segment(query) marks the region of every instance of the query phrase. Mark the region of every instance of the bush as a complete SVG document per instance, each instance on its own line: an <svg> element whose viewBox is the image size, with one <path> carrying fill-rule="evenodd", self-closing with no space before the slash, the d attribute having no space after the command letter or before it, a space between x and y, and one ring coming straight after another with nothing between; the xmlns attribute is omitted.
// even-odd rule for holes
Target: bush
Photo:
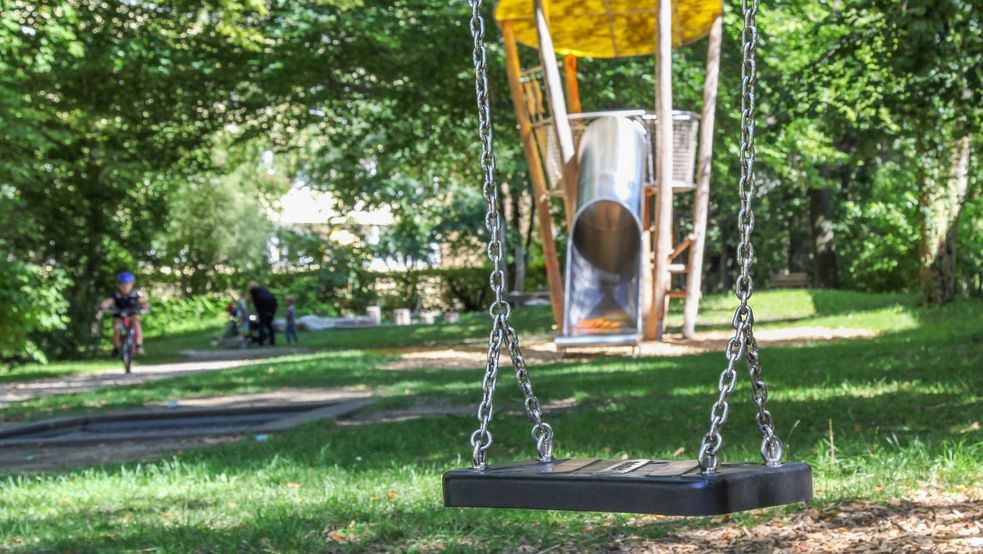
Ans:
<svg viewBox="0 0 983 554"><path fill-rule="evenodd" d="M313 313L326 316L335 316L348 312L361 313L370 305L379 305L385 310L408 308L412 310L447 310L478 311L486 309L491 300L488 266L471 268L440 268L378 273L360 271L344 275L331 271L317 271L278 273L271 280L269 287L283 301L288 294L295 298L300 313ZM541 266L530 268L526 283L535 288L545 283L545 270Z"/></svg>
<svg viewBox="0 0 983 554"><path fill-rule="evenodd" d="M288 296L294 297L299 315L314 314L333 317L348 313L363 313L368 305L379 305L384 309L484 311L491 301L492 293L489 287L489 266L463 268L441 268L379 273L359 271L345 273L329 269L276 273L263 282L277 297L283 307ZM208 328L218 328L223 324L226 305L238 298L239 290L230 280L229 292L188 296L173 279L154 277L145 278L155 284L147 286L153 312L143 320L147 337L195 331ZM545 271L542 265L527 269L527 289L532 290L545 287Z"/></svg>
<svg viewBox="0 0 983 554"><path fill-rule="evenodd" d="M226 306L235 300L234 295L210 294L183 297L173 296L162 290L151 290L148 294L152 312L142 319L144 332L147 337L163 336L198 331L205 329L220 329L226 318Z"/></svg>
<svg viewBox="0 0 983 554"><path fill-rule="evenodd" d="M492 300L493 296L489 281L489 268L481 267L477 268L459 268L443 270L439 274L441 279L444 303L448 306L465 311L478 311L486 309Z"/></svg>
<svg viewBox="0 0 983 554"><path fill-rule="evenodd" d="M325 290L332 290L325 284L325 275L315 272L306 272L304 273L280 274L273 279L272 290L277 296L281 306L285 306L285 301L288 295L294 297L299 315L314 314L330 317L338 316L341 307L339 302L333 302L329 299L334 295L325 294Z"/></svg>
<svg viewBox="0 0 983 554"><path fill-rule="evenodd" d="M490 266L484 266L461 268L440 268L375 274L372 287L376 294L377 302L386 309L405 307L416 310L423 309L432 309L470 311L484 311L492 301L492 293L489 282ZM527 268L526 283L526 290L539 290L546 287L545 267L540 265Z"/></svg>
<svg viewBox="0 0 983 554"><path fill-rule="evenodd" d="M62 293L69 283L69 279L62 272L15 260L3 249L4 243L0 240L0 304L5 307L4 317L0 317L0 365L7 366L17 363L31 361L46 362L46 357L34 340L37 333L55 331L65 328L67 321L66 313L68 304Z"/></svg>
<svg viewBox="0 0 983 554"><path fill-rule="evenodd" d="M917 251L918 239L918 229L915 223L912 211L915 200L909 197L908 202L871 202L863 206L850 202L845 203L845 218L840 230L842 240L838 240L838 257L842 268L846 270L843 282L846 288L863 291L878 292L909 291L917 281L918 259Z"/></svg>

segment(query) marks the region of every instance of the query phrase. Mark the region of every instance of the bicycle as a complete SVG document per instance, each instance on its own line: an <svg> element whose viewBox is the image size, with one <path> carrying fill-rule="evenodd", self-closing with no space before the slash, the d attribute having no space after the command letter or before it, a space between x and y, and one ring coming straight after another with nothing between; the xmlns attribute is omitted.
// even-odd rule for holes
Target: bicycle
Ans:
<svg viewBox="0 0 983 554"><path fill-rule="evenodd" d="M126 375L131 373L132 361L136 347L135 338L134 317L145 313L150 310L147 308L137 308L135 309L118 310L114 309L104 311L112 313L113 317L121 320L121 341L119 349Z"/></svg>

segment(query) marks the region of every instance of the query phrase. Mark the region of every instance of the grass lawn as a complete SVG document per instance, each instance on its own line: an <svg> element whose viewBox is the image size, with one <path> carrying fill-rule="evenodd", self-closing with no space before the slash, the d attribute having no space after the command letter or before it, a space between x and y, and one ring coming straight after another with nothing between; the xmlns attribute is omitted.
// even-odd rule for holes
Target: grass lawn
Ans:
<svg viewBox="0 0 983 554"><path fill-rule="evenodd" d="M914 297L910 295L874 295L842 291L802 291L778 290L757 293L754 298L757 322L766 328L773 321L780 326L821 325L868 327L882 331L912 326L915 322L903 312L914 305ZM345 329L300 333L303 347L317 349L373 349L381 346L392 348L411 346L451 344L460 342L479 343L486 340L488 317L483 313L467 313L455 324L421 325L364 329ZM187 331L164 336L148 336L146 340L147 356L138 360L136 365L182 361L181 351L212 349L211 339L220 332L221 321L208 319L187 325ZM81 361L59 361L47 364L30 364L0 373L0 384L47 377L56 377L95 371L115 370L121 366L119 361L105 358ZM701 303L700 328L727 328L733 315L734 298L731 293L708 295ZM517 309L512 323L526 337L543 337L555 331L549 307ZM672 302L669 320L670 331L678 329L682 323L681 302ZM892 315L899 315L898 321L889 321ZM878 321L868 321L872 317Z"/></svg>
<svg viewBox="0 0 983 554"><path fill-rule="evenodd" d="M468 465L468 437L477 424L470 414L346 426L318 423L258 443L248 439L230 446L180 453L154 463L100 466L38 475L0 477L0 551L292 552L297 551L513 551L521 547L597 550L619 536L658 537L677 527L713 525L722 518L662 521L642 520L626 515L442 509L439 476L445 470ZM864 327L882 333L872 340L824 341L797 347L763 347L762 359L771 393L770 403L790 458L813 464L817 505L859 498L886 501L916 489L964 487L983 480L983 431L983 301L966 301L940 309L918 309L910 297L836 292L779 291L754 295L757 320L764 326ZM556 430L558 455L669 458L679 447L691 459L706 428L723 355L713 353L672 358L601 358L537 365L531 371L541 401L566 400L576 407L546 417ZM468 315L457 325L302 334L303 341L329 350L280 361L90 393L57 396L21 403L0 412L4 418L30 418L97 407L116 407L181 397L261 391L281 387L369 386L379 393L376 411L421 404L465 405L477 403L482 369L382 371L376 368L393 357L383 347L480 339L486 332L483 318ZM534 452L512 379L505 373L498 384L492 463L531 456ZM746 379L742 374L725 431L725 460L756 459L758 443ZM708 297L703 320L711 327L727 324L733 301L724 297ZM519 331L549 332L546 310L520 311ZM744 522L776 517L800 507L792 506L733 516Z"/></svg>

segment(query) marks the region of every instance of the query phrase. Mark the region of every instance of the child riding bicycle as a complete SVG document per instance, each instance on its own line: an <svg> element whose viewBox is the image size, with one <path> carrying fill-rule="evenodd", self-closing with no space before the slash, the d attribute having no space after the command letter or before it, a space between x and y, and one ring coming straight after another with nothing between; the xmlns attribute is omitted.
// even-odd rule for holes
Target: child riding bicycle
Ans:
<svg viewBox="0 0 983 554"><path fill-rule="evenodd" d="M102 311L113 311L113 325L114 333L112 338L114 358L119 356L122 342L123 322L123 314L129 315L134 330L135 352L139 355L144 355L142 327L139 316L140 312L148 309L148 303L135 288L135 277L133 273L125 271L117 276L117 289L112 296L103 300L100 305Z"/></svg>

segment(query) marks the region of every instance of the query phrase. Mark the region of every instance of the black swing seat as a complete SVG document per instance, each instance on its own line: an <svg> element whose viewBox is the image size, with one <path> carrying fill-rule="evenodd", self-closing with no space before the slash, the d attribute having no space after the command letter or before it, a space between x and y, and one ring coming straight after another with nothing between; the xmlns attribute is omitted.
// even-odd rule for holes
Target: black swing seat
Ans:
<svg viewBox="0 0 983 554"><path fill-rule="evenodd" d="M812 474L810 465L799 463L785 463L775 468L758 463L721 463L716 474L709 476L702 475L697 461L613 460L586 458L582 459L557 459L551 462L527 461L487 467L484 471L469 469L452 470L443 475L444 504L449 507L515 508L636 513L687 516L709 516L806 501L812 499Z"/></svg>

